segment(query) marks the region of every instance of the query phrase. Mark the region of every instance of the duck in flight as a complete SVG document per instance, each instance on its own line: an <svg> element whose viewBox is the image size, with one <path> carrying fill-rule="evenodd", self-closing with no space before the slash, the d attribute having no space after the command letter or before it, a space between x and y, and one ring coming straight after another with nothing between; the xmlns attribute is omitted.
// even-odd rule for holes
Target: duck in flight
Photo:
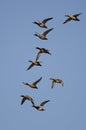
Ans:
<svg viewBox="0 0 86 130"><path fill-rule="evenodd" d="M46 100L40 103L40 105L38 106L35 105L33 98L27 95L21 95L22 99L21 102L21 106L26 100L31 101L32 105L32 108L33 106L36 110L40 111L44 111L46 109L43 108L46 103L50 101L51 100Z"/></svg>
<svg viewBox="0 0 86 130"><path fill-rule="evenodd" d="M46 54L52 55L51 54L50 50L43 48L41 48L37 47L35 48L39 50L36 57L36 62L38 60L41 55L41 54L45 53Z"/></svg>
<svg viewBox="0 0 86 130"><path fill-rule="evenodd" d="M21 95L22 99L21 102L21 106L26 100L31 101L32 105L34 103L33 99L31 99L33 98L27 95Z"/></svg>
<svg viewBox="0 0 86 130"><path fill-rule="evenodd" d="M36 106L34 102L32 102L32 107L33 107L38 110L40 111L44 111L45 109L43 107L46 103L50 101L51 100L48 100L41 102L39 106Z"/></svg>
<svg viewBox="0 0 86 130"><path fill-rule="evenodd" d="M83 13L77 13L79 14L70 15L66 15L64 16L69 17L62 23L64 24L72 20L76 21L80 21L77 17Z"/></svg>
<svg viewBox="0 0 86 130"><path fill-rule="evenodd" d="M62 85L63 86L64 86L64 82L60 79L56 78L50 78L51 81L52 79L52 89L54 87L55 83L58 83Z"/></svg>
<svg viewBox="0 0 86 130"><path fill-rule="evenodd" d="M32 23L39 25L38 26L42 28L47 28L46 23L48 21L54 18L52 18L51 16L51 18L47 18L42 20L43 21L36 21Z"/></svg>
<svg viewBox="0 0 86 130"><path fill-rule="evenodd" d="M39 79L32 83L21 82L24 83L22 84L29 86L29 87L34 89L38 89L37 84L41 81L42 77L39 78Z"/></svg>
<svg viewBox="0 0 86 130"><path fill-rule="evenodd" d="M28 70L32 68L34 66L42 66L40 62L36 60L36 61L29 60L28 62L32 62L31 63L27 69L25 70Z"/></svg>
<svg viewBox="0 0 86 130"><path fill-rule="evenodd" d="M38 37L43 40L47 40L46 36L49 32L53 30L53 28L47 30L46 31L41 34L40 34L36 32L34 35Z"/></svg>

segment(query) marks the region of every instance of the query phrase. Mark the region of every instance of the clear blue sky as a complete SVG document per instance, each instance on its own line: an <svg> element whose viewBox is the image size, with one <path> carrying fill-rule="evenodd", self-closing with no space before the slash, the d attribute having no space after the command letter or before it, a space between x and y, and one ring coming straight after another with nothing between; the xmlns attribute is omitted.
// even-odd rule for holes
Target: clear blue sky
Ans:
<svg viewBox="0 0 86 130"><path fill-rule="evenodd" d="M32 130L36 129L47 130L86 130L86 70L86 1L84 0L73 1L69 0L64 1L64 0L18 0L1 0L0 3L0 130ZM54 28L54 30L47 35L48 40L44 41L32 35L36 32L42 33L46 29L43 29L31 23L36 20L41 20L48 17L53 17L53 19L47 23L48 28ZM52 55L43 55L39 58L42 63L42 67L35 67L28 71L25 70L29 66L28 60L34 60L37 53L37 50L34 48L38 46L46 48L52 51ZM37 105L41 102L48 99L51 101L44 106L46 110L42 112L33 109L30 102L25 102L22 106L20 105L21 99L20 94L29 95L33 97ZM76 22L72 21L64 25L63 23L65 19L65 14L72 14L79 13L82 12L83 14L79 16L80 22ZM32 82L40 77L43 76L42 81L38 85L39 90L34 90L23 85L22 82ZM48 78L53 77L61 78L64 82L64 87L58 86L56 83L55 88L51 89L51 82Z"/></svg>

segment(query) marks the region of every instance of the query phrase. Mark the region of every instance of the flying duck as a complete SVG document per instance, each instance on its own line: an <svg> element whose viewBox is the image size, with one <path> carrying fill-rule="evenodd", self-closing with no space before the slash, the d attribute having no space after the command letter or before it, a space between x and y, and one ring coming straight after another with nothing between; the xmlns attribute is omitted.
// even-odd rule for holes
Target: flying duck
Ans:
<svg viewBox="0 0 86 130"><path fill-rule="evenodd" d="M33 101L32 106L33 107L38 110L40 111L44 111L45 109L43 107L46 103L50 101L51 100L48 100L44 101L38 106L35 105Z"/></svg>
<svg viewBox="0 0 86 130"><path fill-rule="evenodd" d="M38 26L42 28L47 28L47 26L45 25L47 21L51 20L52 18L53 20L52 16L51 18L47 18L40 22L41 21L36 21L32 23L39 25Z"/></svg>
<svg viewBox="0 0 86 130"><path fill-rule="evenodd" d="M50 78L51 81L52 79L52 89L54 87L55 83L58 83L62 85L63 86L64 86L64 82L60 79L56 78Z"/></svg>
<svg viewBox="0 0 86 130"><path fill-rule="evenodd" d="M27 69L25 70L28 70L32 68L34 66L42 66L39 61L36 60L36 61L29 60L28 62L32 62L31 63Z"/></svg>
<svg viewBox="0 0 86 130"><path fill-rule="evenodd" d="M37 85L36 87L37 83L39 83L41 81L42 77L39 78L39 79L32 83L21 82L24 83L22 84L29 86L29 87L34 89L38 89Z"/></svg>
<svg viewBox="0 0 86 130"><path fill-rule="evenodd" d="M77 17L83 13L77 13L79 14L70 15L72 16L68 15L64 15L69 18L67 19L62 23L64 24L72 20L76 21L80 21Z"/></svg>
<svg viewBox="0 0 86 130"><path fill-rule="evenodd" d="M36 49L38 49L39 50L36 57L36 62L38 60L42 53L43 55L43 53L51 55L51 53L48 49L36 47Z"/></svg>
<svg viewBox="0 0 86 130"><path fill-rule="evenodd" d="M33 98L27 95L21 95L22 99L21 104L22 105L26 100L31 101L32 105L34 103L33 99L31 99Z"/></svg>
<svg viewBox="0 0 86 130"><path fill-rule="evenodd" d="M53 30L53 28L46 30L44 33L40 34L36 32L34 35L38 37L43 40L47 40L46 36L49 32Z"/></svg>

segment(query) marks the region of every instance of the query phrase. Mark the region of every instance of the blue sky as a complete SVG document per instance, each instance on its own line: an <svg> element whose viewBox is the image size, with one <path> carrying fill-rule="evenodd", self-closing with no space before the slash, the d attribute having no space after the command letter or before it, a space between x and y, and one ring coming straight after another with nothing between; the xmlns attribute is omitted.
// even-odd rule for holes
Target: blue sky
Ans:
<svg viewBox="0 0 86 130"><path fill-rule="evenodd" d="M5 129L10 130L15 130L31 129L29 130L39 129L43 130L46 129L53 130L51 129L68 130L77 130L86 129L86 87L85 83L86 79L86 27L85 29L86 23L86 0L71 1L67 0L66 1L62 0L45 0L43 1L39 0L33 1L35 0L1 0L0 3L0 80L0 129L5 130ZM53 19L47 23L48 28L55 28L47 36L48 40L44 41L32 35L36 32L42 33L46 30L31 23L36 20L41 20L48 17L53 17ZM30 71L25 71L29 64L28 60L34 60L38 51L34 48L38 46L46 48L52 51L52 55L43 55L39 58L42 63L42 67L33 67ZM44 106L46 110L42 112L33 109L30 102L25 102L22 106L20 105L21 99L20 94L29 95L33 97L37 105L41 103L42 101L47 100L51 101ZM65 19L65 14L72 14L79 13L82 12L83 14L79 16L80 22L72 21L64 25L63 23ZM38 85L39 90L34 90L23 85L22 82L32 82L42 76L43 77L41 81ZM53 77L61 78L64 82L64 87L59 86L57 83L53 89L51 89L51 82L48 78Z"/></svg>

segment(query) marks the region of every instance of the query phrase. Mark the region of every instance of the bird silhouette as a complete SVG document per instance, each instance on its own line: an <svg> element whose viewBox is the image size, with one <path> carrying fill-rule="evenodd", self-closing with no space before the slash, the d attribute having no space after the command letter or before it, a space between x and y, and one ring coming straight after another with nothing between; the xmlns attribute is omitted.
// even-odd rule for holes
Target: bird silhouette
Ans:
<svg viewBox="0 0 86 130"><path fill-rule="evenodd" d="M34 35L38 37L43 40L48 40L46 37L46 36L49 32L53 30L53 28L47 30L46 31L41 34L40 34L36 32Z"/></svg>
<svg viewBox="0 0 86 130"><path fill-rule="evenodd" d="M42 28L47 28L47 26L45 25L47 21L51 20L52 18L53 20L52 16L51 18L47 18L41 21L36 21L32 23L39 25L38 26Z"/></svg>
<svg viewBox="0 0 86 130"><path fill-rule="evenodd" d="M33 101L32 106L33 107L38 110L40 111L44 111L45 109L43 107L46 103L50 101L51 100L47 100L42 102L40 102L42 103L38 106L37 107Z"/></svg>
<svg viewBox="0 0 86 130"><path fill-rule="evenodd" d="M36 61L29 60L28 62L32 62L31 63L27 69L25 70L28 70L32 68L34 66L42 66L39 61L36 60Z"/></svg>
<svg viewBox="0 0 86 130"><path fill-rule="evenodd" d="M66 15L64 16L69 17L62 23L64 24L72 20L76 21L80 21L77 17L83 13L77 13L79 14L70 15Z"/></svg>
<svg viewBox="0 0 86 130"><path fill-rule="evenodd" d="M36 57L36 62L38 60L42 53L43 55L43 53L51 55L51 53L48 49L36 47L36 49L38 49L39 50Z"/></svg>
<svg viewBox="0 0 86 130"><path fill-rule="evenodd" d="M22 105L26 100L31 101L32 105L34 103L33 99L31 99L33 98L27 95L21 95L22 99L21 104Z"/></svg>
<svg viewBox="0 0 86 130"><path fill-rule="evenodd" d="M51 81L52 79L52 89L54 87L55 83L58 83L62 85L63 86L64 86L64 82L60 79L56 78L50 78Z"/></svg>
<svg viewBox="0 0 86 130"><path fill-rule="evenodd" d="M39 78L39 79L32 83L21 82L24 83L22 84L29 86L29 87L34 89L38 89L37 84L41 81L42 77Z"/></svg>

